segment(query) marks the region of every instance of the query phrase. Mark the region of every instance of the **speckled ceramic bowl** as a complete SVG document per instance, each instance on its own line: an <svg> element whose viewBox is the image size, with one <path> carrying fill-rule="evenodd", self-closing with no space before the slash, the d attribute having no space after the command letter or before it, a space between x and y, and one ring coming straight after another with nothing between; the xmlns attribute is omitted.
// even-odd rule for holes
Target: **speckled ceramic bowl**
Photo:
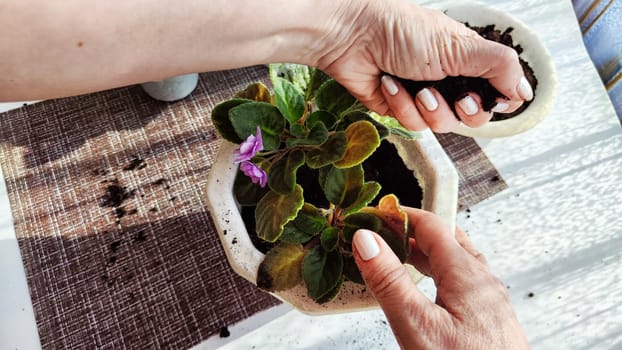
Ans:
<svg viewBox="0 0 622 350"><path fill-rule="evenodd" d="M234 271L250 282L255 283L259 265L265 256L253 246L239 212L238 206L232 192L237 167L233 162L236 145L223 140L217 159L211 169L206 189L208 206L229 262ZM421 139L414 141L407 141L397 138L390 138L404 162L417 178L423 190L423 208L438 214L453 230L456 216L458 185L458 174L450 159L431 132L423 132ZM292 289L272 294L290 304L300 311L310 314L323 314L354 311L378 307L375 299L363 286L350 282L344 282L339 295L331 302L319 305L307 296L306 288L303 283ZM408 264L412 279L417 282L422 276Z"/></svg>
<svg viewBox="0 0 622 350"><path fill-rule="evenodd" d="M520 56L531 66L538 81L535 91L535 97L529 106L519 114L509 119L498 121L492 121L478 128L471 128L461 123L455 132L464 136L491 138L511 136L526 131L541 122L549 113L555 101L557 85L557 76L553 60L544 44L533 30L516 18L504 12L492 8L486 5L475 3L470 3L450 7L446 10L446 14L456 20L475 26L495 25L496 29L503 31L509 27L515 28L511 33L515 44L520 44L524 50Z"/></svg>

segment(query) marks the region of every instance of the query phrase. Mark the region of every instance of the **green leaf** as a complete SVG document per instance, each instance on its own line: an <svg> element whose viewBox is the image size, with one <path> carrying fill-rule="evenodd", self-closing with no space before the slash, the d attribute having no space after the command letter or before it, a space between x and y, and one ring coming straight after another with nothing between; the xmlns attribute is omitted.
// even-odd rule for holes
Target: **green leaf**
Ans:
<svg viewBox="0 0 622 350"><path fill-rule="evenodd" d="M315 97L318 88L325 82L331 79L329 76L322 71L318 69L313 68L310 72L311 72L311 78L306 90L305 95L305 100L309 101Z"/></svg>
<svg viewBox="0 0 622 350"><path fill-rule="evenodd" d="M258 268L258 273L256 282L258 287L271 292L286 290L292 288L297 285L302 281L302 264L305 254L304 248L299 244L293 244L281 243L270 250L266 255L263 261Z"/></svg>
<svg viewBox="0 0 622 350"><path fill-rule="evenodd" d="M364 182L364 174L362 166L360 165L349 168L342 169L338 168L333 168L329 171L325 181L321 184L325 194L330 203L342 208L346 208L353 204L358 197Z"/></svg>
<svg viewBox="0 0 622 350"><path fill-rule="evenodd" d="M322 231L320 238L322 247L327 251L334 251L337 246L339 239L339 229L335 228L336 227L329 226Z"/></svg>
<svg viewBox="0 0 622 350"><path fill-rule="evenodd" d="M280 146L280 142L281 135L285 127L285 121L276 107L270 104L262 102L248 102L230 109L229 113L229 117L235 131L240 139L244 140L250 135L256 134L256 127L260 126L262 134L263 144L265 150L275 150Z"/></svg>
<svg viewBox="0 0 622 350"><path fill-rule="evenodd" d="M286 141L287 146L290 147L310 145L320 145L327 141L328 137L328 131L323 123L317 123L310 131L307 137L303 138L291 138Z"/></svg>
<svg viewBox="0 0 622 350"><path fill-rule="evenodd" d="M223 138L233 143L238 144L245 140L239 137L234 128L229 117L229 110L242 104L253 102L251 100L243 99L237 99L231 99L223 102L215 106L211 113L212 122L219 133Z"/></svg>
<svg viewBox="0 0 622 350"><path fill-rule="evenodd" d="M252 183L251 178L245 175L240 171L238 171L235 179L233 189L235 197L239 204L243 206L252 206L256 205L259 201L269 190L268 188L263 188L257 184Z"/></svg>
<svg viewBox="0 0 622 350"><path fill-rule="evenodd" d="M312 78L312 68L308 66L304 65L289 63L278 63L269 65L269 74L274 86L278 77L286 80L293 84L299 91L303 92L307 91L307 87L308 87Z"/></svg>
<svg viewBox="0 0 622 350"><path fill-rule="evenodd" d="M304 244L310 241L314 236L314 235L305 232L299 229L294 223L290 221L285 226L282 234L278 241L293 244Z"/></svg>
<svg viewBox="0 0 622 350"><path fill-rule="evenodd" d="M368 207L361 209L361 213L373 214L382 220L382 227L377 231L383 238L402 262L404 262L410 253L408 216L406 212L400 207L398 198L392 193L381 198L377 207L373 208Z"/></svg>
<svg viewBox="0 0 622 350"><path fill-rule="evenodd" d="M280 194L286 195L292 192L296 183L296 173L299 167L303 165L305 161L305 155L303 151L299 150L293 150L286 155L271 166L269 171L268 182L270 189Z"/></svg>
<svg viewBox="0 0 622 350"><path fill-rule="evenodd" d="M292 243L301 243L303 244L307 242L316 235L322 232L327 223L326 218L322 210L317 208L311 204L305 203L294 220L291 221L285 225L283 234L280 238L281 241Z"/></svg>
<svg viewBox="0 0 622 350"><path fill-rule="evenodd" d="M341 168L348 168L360 164L372 154L380 144L380 140L379 135L375 127L369 121L358 121L348 126L346 130L347 143L348 143L346 153L340 161L334 162L334 166Z"/></svg>
<svg viewBox="0 0 622 350"><path fill-rule="evenodd" d="M358 229L366 229L371 230L377 232L382 226L382 220L376 216L370 213L365 213L357 212L359 213L354 213L348 216L344 219L344 226L343 230L344 240L347 242L351 242L354 234Z"/></svg>
<svg viewBox="0 0 622 350"><path fill-rule="evenodd" d="M344 276L342 274L342 276L335 286L329 291L321 297L315 301L319 304L323 304L331 301L338 295L344 280Z"/></svg>
<svg viewBox="0 0 622 350"><path fill-rule="evenodd" d="M292 124L296 123L303 115L305 107L305 101L302 92L290 82L282 78L277 77L273 82L274 86L274 90L277 106L282 115Z"/></svg>
<svg viewBox="0 0 622 350"><path fill-rule="evenodd" d="M343 273L346 279L355 283L365 285L365 282L357 266L353 257L347 256L349 257L343 257L343 261L344 265L343 269Z"/></svg>
<svg viewBox="0 0 622 350"><path fill-rule="evenodd" d="M381 185L379 183L371 181L373 182L368 182L364 183L356 201L346 208L346 215L353 213L368 205L373 199L377 196L381 189Z"/></svg>
<svg viewBox="0 0 622 350"><path fill-rule="evenodd" d="M294 224L302 231L314 235L320 233L326 225L326 218L322 211L311 204L305 203L294 220Z"/></svg>
<svg viewBox="0 0 622 350"><path fill-rule="evenodd" d="M338 251L327 252L320 246L316 246L307 253L303 260L302 267L302 273L307 289L309 295L313 300L318 301L324 296L330 293L339 283L342 279L343 263L341 256Z"/></svg>
<svg viewBox="0 0 622 350"><path fill-rule="evenodd" d="M307 164L310 168L317 169L328 165L334 162L342 159L347 149L347 140L346 133L341 131L342 132L337 132L331 135L326 142L316 148L311 149L307 153Z"/></svg>
<svg viewBox="0 0 622 350"><path fill-rule="evenodd" d="M369 114L374 120L383 125L388 129L390 133L408 140L415 140L420 138L420 133L416 131L412 131L402 126L397 119L387 116L382 116L374 112L369 112Z"/></svg>
<svg viewBox="0 0 622 350"><path fill-rule="evenodd" d="M270 103L271 101L271 95L269 90L264 84L260 82L255 82L257 83L252 83L248 85L245 89L239 92L234 97L239 98L247 99L259 102L263 102Z"/></svg>
<svg viewBox="0 0 622 350"><path fill-rule="evenodd" d="M353 105L357 100L349 93L347 89L334 80L328 80L319 87L315 98L316 104L319 110L325 110L337 115L339 115Z"/></svg>
<svg viewBox="0 0 622 350"><path fill-rule="evenodd" d="M295 185L294 191L290 194L286 195L281 195L272 191L268 192L259 202L255 211L256 229L258 237L269 242L275 242L282 234L284 226L290 221L295 218L298 212L303 205L303 190L299 185Z"/></svg>
<svg viewBox="0 0 622 350"><path fill-rule="evenodd" d="M307 133L307 129L304 125L295 123L290 125L290 132L293 136L298 137L304 137Z"/></svg>
<svg viewBox="0 0 622 350"><path fill-rule="evenodd" d="M331 129L335 125L339 118L334 114L330 112L322 110L317 110L309 115L306 122L307 127L312 128L319 122L323 123L327 129Z"/></svg>
<svg viewBox="0 0 622 350"><path fill-rule="evenodd" d="M344 130L351 124L358 121L364 120L369 122L373 124L377 131L381 140L390 135L389 129L384 125L374 119L368 112L360 111L353 111L351 112L347 112L340 121L337 130Z"/></svg>

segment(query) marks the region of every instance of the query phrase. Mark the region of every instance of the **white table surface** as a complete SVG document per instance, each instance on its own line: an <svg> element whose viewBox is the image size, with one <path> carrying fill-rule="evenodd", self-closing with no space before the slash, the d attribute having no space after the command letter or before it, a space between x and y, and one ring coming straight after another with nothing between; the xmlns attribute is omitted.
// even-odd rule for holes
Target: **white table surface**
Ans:
<svg viewBox="0 0 622 350"><path fill-rule="evenodd" d="M551 115L537 127L523 134L505 139L477 140L510 187L506 190L471 208L470 214L459 214L458 224L466 230L475 244L487 257L492 270L506 283L515 309L535 349L622 349L622 189L622 129L612 106L583 45L570 0L526 1L488 0L483 2L513 14L536 30L554 56L560 83L557 102ZM227 338L213 337L198 345L195 349L276 349L394 349L397 345L381 310L317 317L306 316L283 305L263 312L229 328L231 336ZM40 347L22 264L13 228L5 185L0 175L0 349L39 349ZM433 283L428 278L418 286L431 298L435 294ZM441 8L456 1L424 1L431 6ZM1 104L0 111L14 108L20 105Z"/></svg>

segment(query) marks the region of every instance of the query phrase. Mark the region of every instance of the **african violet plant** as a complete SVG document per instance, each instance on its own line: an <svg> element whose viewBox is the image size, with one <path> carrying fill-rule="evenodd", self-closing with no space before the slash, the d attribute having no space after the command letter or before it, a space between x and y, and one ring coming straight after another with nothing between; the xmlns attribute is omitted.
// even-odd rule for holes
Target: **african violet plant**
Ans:
<svg viewBox="0 0 622 350"><path fill-rule="evenodd" d="M255 224L257 237L274 244L260 265L256 282L259 287L269 291L287 290L304 281L310 298L319 303L328 302L337 295L344 280L364 283L353 259L351 243L354 232L360 228L372 229L383 237L403 262L409 254L407 215L401 209L396 195L385 195L374 208L368 206L380 192L381 184L371 181L365 181L362 163L377 149L383 139L392 134L413 140L417 135L401 127L395 119L381 116L368 111L345 88L322 72L306 66L290 64L270 65L270 75L274 93L261 83L252 84L232 98L217 105L212 112L212 120L220 134L227 140L240 145L234 160L240 164L234 187L235 197L241 206L255 206ZM306 191L300 175L303 171L313 174L322 191ZM314 201L310 198L319 194L312 192L323 192L324 201Z"/></svg>

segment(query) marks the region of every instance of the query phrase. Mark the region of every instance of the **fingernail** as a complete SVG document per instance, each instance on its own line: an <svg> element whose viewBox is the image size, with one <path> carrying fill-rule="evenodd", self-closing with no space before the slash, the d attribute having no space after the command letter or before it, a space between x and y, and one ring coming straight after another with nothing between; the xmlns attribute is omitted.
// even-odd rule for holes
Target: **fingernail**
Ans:
<svg viewBox="0 0 622 350"><path fill-rule="evenodd" d="M507 103L499 102L498 102L496 106L491 109L491 111L497 113L501 113L505 111L509 108L509 105Z"/></svg>
<svg viewBox="0 0 622 350"><path fill-rule="evenodd" d="M365 261L367 261L375 257L379 254L380 250L379 246L374 237L372 231L361 229L357 231L354 237L354 244L361 258Z"/></svg>
<svg viewBox="0 0 622 350"><path fill-rule="evenodd" d="M519 83L518 88L518 92L521 98L522 98L527 101L531 101L533 98L533 91L531 86L525 77L522 77Z"/></svg>
<svg viewBox="0 0 622 350"><path fill-rule="evenodd" d="M436 110L438 106L438 102L430 90L426 88L424 88L417 93L417 97L428 111L432 111Z"/></svg>
<svg viewBox="0 0 622 350"><path fill-rule="evenodd" d="M387 75L383 75L381 78L381 82L384 87L390 95L395 96L398 92L398 87L393 78Z"/></svg>
<svg viewBox="0 0 622 350"><path fill-rule="evenodd" d="M473 115L477 113L479 108L477 104L470 95L465 96L465 97L458 101L458 104L460 108L465 114L469 115Z"/></svg>

